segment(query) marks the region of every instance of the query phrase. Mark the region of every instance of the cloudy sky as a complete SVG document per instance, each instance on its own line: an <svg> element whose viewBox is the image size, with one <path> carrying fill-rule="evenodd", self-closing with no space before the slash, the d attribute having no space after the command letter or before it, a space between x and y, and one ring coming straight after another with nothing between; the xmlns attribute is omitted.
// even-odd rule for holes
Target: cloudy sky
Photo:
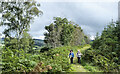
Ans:
<svg viewBox="0 0 120 74"><path fill-rule="evenodd" d="M79 24L84 31L84 33L92 37L90 38L93 39L93 38L96 34L96 32L97 32L101 33L105 26L110 23L112 19L115 21L117 21L118 17L118 2L117 0L115 1L103 1L99 2L95 0L96 1L86 1L86 0L83 2L84 1L79 1L77 0L73 2L72 1L74 0L69 0L72 2L67 2L66 0L58 2L60 1L58 0L59 1L54 1L48 0L52 2L45 1L47 2L43 1L41 2L39 1L41 5L40 9L41 9L42 12L43 10L43 15L39 17L35 18L34 22L32 23L31 24L30 34L33 36L31 37L43 39L44 37L43 32L44 34L45 30L44 28L47 24L48 25L53 21L53 17L60 17L64 18L65 17L69 20L75 22L77 24ZM4 28L2 27L0 27L0 33L2 32Z"/></svg>

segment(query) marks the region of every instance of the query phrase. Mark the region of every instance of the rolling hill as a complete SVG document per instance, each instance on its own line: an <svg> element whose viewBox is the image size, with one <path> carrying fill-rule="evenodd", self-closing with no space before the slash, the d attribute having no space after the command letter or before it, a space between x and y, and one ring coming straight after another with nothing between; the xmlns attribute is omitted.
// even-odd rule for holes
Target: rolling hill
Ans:
<svg viewBox="0 0 120 74"><path fill-rule="evenodd" d="M39 46L44 46L45 45L44 40L38 39L33 39L34 41L34 45ZM0 44L4 44L4 38L0 38Z"/></svg>

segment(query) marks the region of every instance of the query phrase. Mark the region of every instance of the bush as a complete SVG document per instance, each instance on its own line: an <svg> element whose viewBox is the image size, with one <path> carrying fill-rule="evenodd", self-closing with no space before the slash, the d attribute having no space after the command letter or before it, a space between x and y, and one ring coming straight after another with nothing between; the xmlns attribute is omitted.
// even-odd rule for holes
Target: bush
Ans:
<svg viewBox="0 0 120 74"><path fill-rule="evenodd" d="M39 57L38 55L31 56L33 55L26 53L25 54L22 48L18 53L14 54L16 53L12 53L14 52L8 48L3 48L2 57L2 63L3 67L2 71L5 72L12 72L10 71L18 72L22 72L27 71L27 72L31 71L34 67L35 65L36 67Z"/></svg>
<svg viewBox="0 0 120 74"><path fill-rule="evenodd" d="M119 56L120 58L120 52L119 54L120 50L119 51L120 47L120 33L119 28L120 28L119 24L115 24L111 23L111 24L107 26L108 27L104 29L101 36L99 38L98 35L94 41L93 40L92 48L89 48L91 49L85 51L83 59L86 60L88 60L88 62L93 62L93 64L98 66L106 72L119 72L120 68L120 64L119 60L120 62Z"/></svg>
<svg viewBox="0 0 120 74"><path fill-rule="evenodd" d="M83 47L84 46L72 46L74 47L69 46L65 46L63 47L59 47L50 49L46 51L42 50L45 51L40 54L41 58L40 56L41 59L39 60L45 64L43 65L45 66L41 67L42 66L36 65L40 67L35 68L37 67L34 68L34 71L41 72L47 72L45 71L50 72L58 72L69 71L71 67L69 60L70 60L68 56L70 52L70 50L73 50L73 52L78 50L76 49L79 49ZM46 69L47 64L48 65L52 67L52 69L50 70ZM88 45L83 45L86 46Z"/></svg>

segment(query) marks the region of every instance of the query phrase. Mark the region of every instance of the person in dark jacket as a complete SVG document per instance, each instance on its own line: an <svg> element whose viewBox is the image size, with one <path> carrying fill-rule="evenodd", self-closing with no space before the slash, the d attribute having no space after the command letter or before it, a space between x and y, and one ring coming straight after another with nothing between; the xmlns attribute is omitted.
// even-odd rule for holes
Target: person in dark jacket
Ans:
<svg viewBox="0 0 120 74"><path fill-rule="evenodd" d="M69 59L70 57L71 63L72 64L73 64L73 60L74 56L73 50L70 50Z"/></svg>

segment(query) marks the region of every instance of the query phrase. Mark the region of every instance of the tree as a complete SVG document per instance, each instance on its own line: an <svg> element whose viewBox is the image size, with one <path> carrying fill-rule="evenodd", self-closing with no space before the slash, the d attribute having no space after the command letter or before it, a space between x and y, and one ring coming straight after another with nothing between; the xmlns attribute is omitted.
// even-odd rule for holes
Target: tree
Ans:
<svg viewBox="0 0 120 74"><path fill-rule="evenodd" d="M102 32L101 36L98 36L98 32L97 35L94 41L93 40L92 48L86 51L85 53L86 53L84 57L84 58L88 58L84 60L91 60L88 62L93 62L93 65L97 65L97 66L99 65L104 71L108 72L119 71L120 67L119 69L120 61L119 63L120 59L119 60L120 56L120 49L119 51L120 47L120 40L119 42L120 38L119 40L120 36L120 28L119 24L117 24L113 22L111 23L105 28L104 29Z"/></svg>
<svg viewBox="0 0 120 74"><path fill-rule="evenodd" d="M54 17L54 22L48 26L45 27L45 28L48 32L44 34L45 36L45 40L44 40L47 45L51 47L55 47L53 48L57 47L65 45L65 46L74 45L79 45L86 44L86 40L87 42L88 40L87 36L84 35L83 31L80 26L73 23L72 22L67 20L66 18Z"/></svg>
<svg viewBox="0 0 120 74"><path fill-rule="evenodd" d="M27 68L25 67L31 65L30 64L28 65L29 62L27 57L29 57L27 56L31 54L28 54L29 52L33 47L33 43L34 43L31 36L30 36L28 32L30 27L30 23L34 20L35 17L40 15L42 14L42 10L41 12L39 8L40 6L41 5L32 0L31 2L28 1L24 2L20 2L17 0L13 2L1 2L0 0L0 7L1 5L0 11L2 14L2 18L0 24L1 22L0 26L7 26L7 27L4 31L3 33L5 34L5 47L3 47L2 61L4 64L3 63L4 68L1 70L6 71L18 71L29 70L29 71L31 70L27 67Z"/></svg>
<svg viewBox="0 0 120 74"><path fill-rule="evenodd" d="M20 40L22 37L22 35L25 29L26 31L26 28L29 32L30 22L32 22L35 16L40 16L38 15L42 14L42 10L41 12L39 9L40 4L38 4L34 1L29 2L25 1L27 2L20 2L14 1L16 2L1 2L0 4L2 5L0 5L2 8L2 20L0 26L7 26L7 29L4 30L5 37L5 41L7 37L8 38L11 38L9 39L16 38L17 40L17 44L18 50L19 50L21 46L20 45ZM6 45L6 41L5 42Z"/></svg>
<svg viewBox="0 0 120 74"><path fill-rule="evenodd" d="M31 50L33 49L34 41L33 41L31 36L27 33L27 30L24 30L22 37L20 40L21 44L21 47L24 51L26 53Z"/></svg>
<svg viewBox="0 0 120 74"><path fill-rule="evenodd" d="M85 36L82 29L81 28L78 24L76 24L74 25L74 29L73 36L72 45L79 45L86 44L84 37L85 37ZM86 41L87 41L87 40L86 39Z"/></svg>

